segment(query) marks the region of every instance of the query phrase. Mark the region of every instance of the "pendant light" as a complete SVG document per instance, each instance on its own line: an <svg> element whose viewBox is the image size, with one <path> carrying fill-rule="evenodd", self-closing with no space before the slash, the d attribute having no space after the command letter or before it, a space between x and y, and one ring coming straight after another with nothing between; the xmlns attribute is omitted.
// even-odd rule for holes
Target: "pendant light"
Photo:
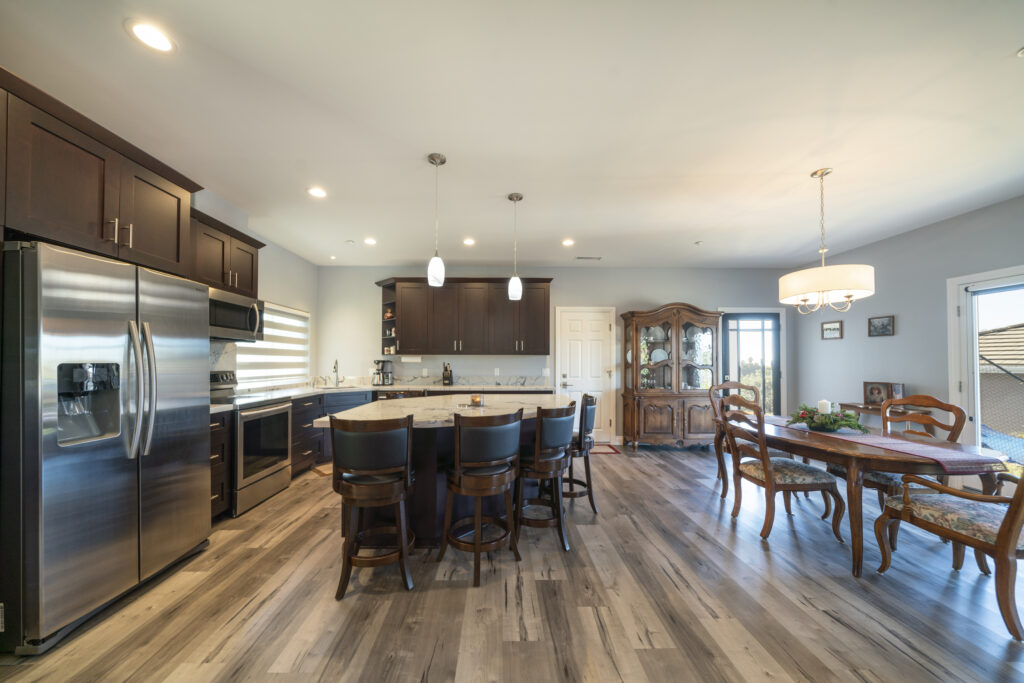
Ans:
<svg viewBox="0 0 1024 683"><path fill-rule="evenodd" d="M510 193L507 197L513 204L514 228L514 263L513 276L509 279L508 286L508 298L512 301L521 301L523 290L522 282L517 273L517 245L518 241L517 228L517 203L523 199L523 195L519 193Z"/></svg>
<svg viewBox="0 0 1024 683"><path fill-rule="evenodd" d="M435 168L435 223L434 227L435 249L435 253L428 263L427 274L428 285L434 287L439 287L443 286L445 277L445 269L444 264L438 253L438 227L439 223L438 198L439 194L438 189L438 168L446 163L446 158L443 154L437 153L430 153L427 158L428 162L432 164Z"/></svg>
<svg viewBox="0 0 1024 683"><path fill-rule="evenodd" d="M811 173L811 177L819 180L820 196L820 243L821 265L787 274L779 279L779 300L781 304L794 305L800 314L807 314L827 307L839 312L849 311L853 301L874 295L874 269L871 265L849 264L825 266L825 257L824 196L823 182L825 177L832 172L832 168L822 168Z"/></svg>

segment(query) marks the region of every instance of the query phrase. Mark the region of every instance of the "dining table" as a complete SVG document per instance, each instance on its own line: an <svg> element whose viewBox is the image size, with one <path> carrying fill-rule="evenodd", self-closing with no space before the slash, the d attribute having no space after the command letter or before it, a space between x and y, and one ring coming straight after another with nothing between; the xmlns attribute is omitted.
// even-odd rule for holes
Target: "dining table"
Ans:
<svg viewBox="0 0 1024 683"><path fill-rule="evenodd" d="M909 435L872 436L859 443L855 432L835 433L812 431L799 424L787 425L787 417L765 416L765 435L768 446L797 456L844 466L847 471L847 498L852 554L852 572L855 577L861 576L863 560L862 476L868 471L923 475L951 475L950 465L943 466L939 461L944 451L955 464L955 475L975 474L981 477L984 491L989 493L995 490L997 472L1004 471L1006 456L993 449ZM927 446L936 458L922 456L907 451L920 450L915 444Z"/></svg>

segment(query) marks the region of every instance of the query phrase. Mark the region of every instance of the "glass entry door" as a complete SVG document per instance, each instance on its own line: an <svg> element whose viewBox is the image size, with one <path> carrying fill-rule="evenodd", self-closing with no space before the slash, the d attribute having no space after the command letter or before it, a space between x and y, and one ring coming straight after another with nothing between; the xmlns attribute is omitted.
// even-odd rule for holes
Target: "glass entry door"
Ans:
<svg viewBox="0 0 1024 683"><path fill-rule="evenodd" d="M780 317L778 313L727 313L722 316L723 379L757 387L760 393L761 407L765 414L781 414L780 331Z"/></svg>
<svg viewBox="0 0 1024 683"><path fill-rule="evenodd" d="M1024 285L971 292L975 317L975 355L973 373L976 401L972 417L979 423L981 444L1000 451L1016 462L1024 462Z"/></svg>

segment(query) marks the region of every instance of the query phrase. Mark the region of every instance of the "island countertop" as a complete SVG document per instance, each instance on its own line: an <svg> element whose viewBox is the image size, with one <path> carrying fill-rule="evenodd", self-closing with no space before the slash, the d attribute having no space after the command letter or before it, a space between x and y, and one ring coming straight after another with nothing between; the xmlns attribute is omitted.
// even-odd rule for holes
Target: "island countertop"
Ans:
<svg viewBox="0 0 1024 683"><path fill-rule="evenodd" d="M488 394L483 396L484 403L483 407L471 406L468 395L444 395L377 401L336 413L333 416L347 419L370 420L400 418L410 414L414 415L414 428L423 429L453 427L454 415L458 413L468 416L500 415L514 412L523 407L523 419L535 418L538 406L546 409L567 406L571 400L569 396L546 394L520 395L513 394ZM330 415L314 420L314 428L330 428Z"/></svg>

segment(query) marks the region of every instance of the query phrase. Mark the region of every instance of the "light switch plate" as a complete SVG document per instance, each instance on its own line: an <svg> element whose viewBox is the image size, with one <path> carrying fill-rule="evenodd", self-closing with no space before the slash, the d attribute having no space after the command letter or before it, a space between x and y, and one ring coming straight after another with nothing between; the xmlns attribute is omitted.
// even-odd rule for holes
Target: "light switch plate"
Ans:
<svg viewBox="0 0 1024 683"><path fill-rule="evenodd" d="M422 367L422 375L423 377L427 377L429 376L429 372L428 368L424 367L423 369Z"/></svg>
<svg viewBox="0 0 1024 683"><path fill-rule="evenodd" d="M500 371L498 367L494 368L494 376L496 376L496 377L500 375Z"/></svg>

